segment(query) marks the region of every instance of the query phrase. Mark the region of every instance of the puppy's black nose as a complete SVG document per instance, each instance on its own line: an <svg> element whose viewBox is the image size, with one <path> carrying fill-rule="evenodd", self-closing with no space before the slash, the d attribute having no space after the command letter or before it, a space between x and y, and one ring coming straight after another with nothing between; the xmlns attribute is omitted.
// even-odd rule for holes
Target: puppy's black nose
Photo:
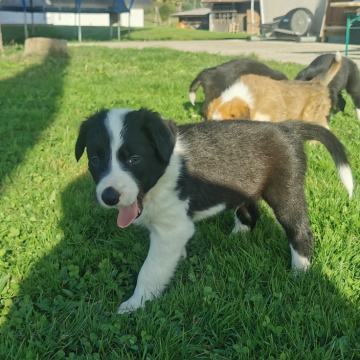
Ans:
<svg viewBox="0 0 360 360"><path fill-rule="evenodd" d="M110 187L108 187L103 191L101 196L102 198L102 199L106 205L111 206L115 205L118 203L120 195L114 188Z"/></svg>

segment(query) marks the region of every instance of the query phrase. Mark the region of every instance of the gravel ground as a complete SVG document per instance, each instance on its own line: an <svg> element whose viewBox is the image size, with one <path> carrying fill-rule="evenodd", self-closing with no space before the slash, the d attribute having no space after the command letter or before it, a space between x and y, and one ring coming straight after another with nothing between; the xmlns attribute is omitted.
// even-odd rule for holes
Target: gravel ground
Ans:
<svg viewBox="0 0 360 360"><path fill-rule="evenodd" d="M309 64L314 58L323 53L334 52L339 51L344 52L344 44L322 43L305 43L278 41L255 41L233 40L216 40L194 41L189 41L134 41L112 42L94 42L72 43L71 46L101 46L113 48L136 48L141 49L147 47L162 47L191 52L203 52L227 55L256 54L259 58L278 61L299 63L305 65ZM360 46L352 45L350 48L350 56L360 67Z"/></svg>

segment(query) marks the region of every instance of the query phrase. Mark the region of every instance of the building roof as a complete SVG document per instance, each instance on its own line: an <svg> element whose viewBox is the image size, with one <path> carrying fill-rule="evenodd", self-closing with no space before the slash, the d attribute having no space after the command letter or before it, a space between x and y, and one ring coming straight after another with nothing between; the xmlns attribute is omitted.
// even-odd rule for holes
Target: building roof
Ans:
<svg viewBox="0 0 360 360"><path fill-rule="evenodd" d="M204 16L210 14L211 10L212 9L206 8L196 8L198 9L194 9L187 11L185 11L177 12L170 15L176 17L181 16Z"/></svg>
<svg viewBox="0 0 360 360"><path fill-rule="evenodd" d="M135 0L129 0L127 5L124 0L31 0L33 1L25 0L0 0L0 11L13 11L21 12L25 11L32 12L41 12L45 11L56 12L68 12L72 13L75 12L106 13L113 13L128 12L133 5Z"/></svg>

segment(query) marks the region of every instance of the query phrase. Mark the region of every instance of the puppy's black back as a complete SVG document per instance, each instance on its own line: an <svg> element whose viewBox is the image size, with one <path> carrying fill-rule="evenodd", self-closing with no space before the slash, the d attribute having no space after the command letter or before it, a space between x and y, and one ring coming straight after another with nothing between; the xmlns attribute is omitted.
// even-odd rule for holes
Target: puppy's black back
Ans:
<svg viewBox="0 0 360 360"><path fill-rule="evenodd" d="M188 169L190 174L199 178L205 179L215 184L221 184L239 191L246 189L247 193L255 197L259 195L258 191L266 181L270 171L274 171L274 167L279 167L276 171L283 173L302 173L304 161L303 153L303 140L299 137L295 137L290 133L284 132L282 128L271 123L256 122L243 120L243 121L206 122L199 124L179 126L179 132L185 148L192 149L192 154L186 157Z"/></svg>

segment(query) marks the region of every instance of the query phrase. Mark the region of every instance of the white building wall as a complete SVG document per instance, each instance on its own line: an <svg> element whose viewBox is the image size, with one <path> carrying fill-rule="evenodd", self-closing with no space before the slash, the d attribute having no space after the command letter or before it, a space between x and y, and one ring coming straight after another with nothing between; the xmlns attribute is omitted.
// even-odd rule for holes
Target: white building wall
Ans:
<svg viewBox="0 0 360 360"><path fill-rule="evenodd" d="M33 13L34 24L43 24L54 25L71 26L78 25L78 14L72 13L50 12L44 13ZM80 13L80 22L82 26L110 26L110 15L105 13L98 14L88 13ZM0 24L24 24L24 13L18 12L10 12L0 11ZM143 9L132 9L130 19L131 27L144 27L144 13ZM121 13L121 26L128 26L129 22L129 13ZM32 22L32 15L27 12L26 17L27 24Z"/></svg>
<svg viewBox="0 0 360 360"><path fill-rule="evenodd" d="M70 26L77 25L78 14L72 13L65 13L47 12L46 15L46 23L53 25L61 25ZM80 16L80 22L82 26L109 26L110 23L109 14L103 13L105 14L81 13Z"/></svg>
<svg viewBox="0 0 360 360"><path fill-rule="evenodd" d="M131 9L130 14L130 27L144 27L144 10L141 8L137 9ZM120 22L121 26L128 27L129 25L129 13L121 13L120 18Z"/></svg>
<svg viewBox="0 0 360 360"><path fill-rule="evenodd" d="M0 23L3 24L23 24L24 22L24 13L20 12L0 11ZM43 13L35 13L33 14L34 18L34 23L39 24L46 24L46 20ZM27 13L26 16L27 22L30 23L32 18L30 13Z"/></svg>

